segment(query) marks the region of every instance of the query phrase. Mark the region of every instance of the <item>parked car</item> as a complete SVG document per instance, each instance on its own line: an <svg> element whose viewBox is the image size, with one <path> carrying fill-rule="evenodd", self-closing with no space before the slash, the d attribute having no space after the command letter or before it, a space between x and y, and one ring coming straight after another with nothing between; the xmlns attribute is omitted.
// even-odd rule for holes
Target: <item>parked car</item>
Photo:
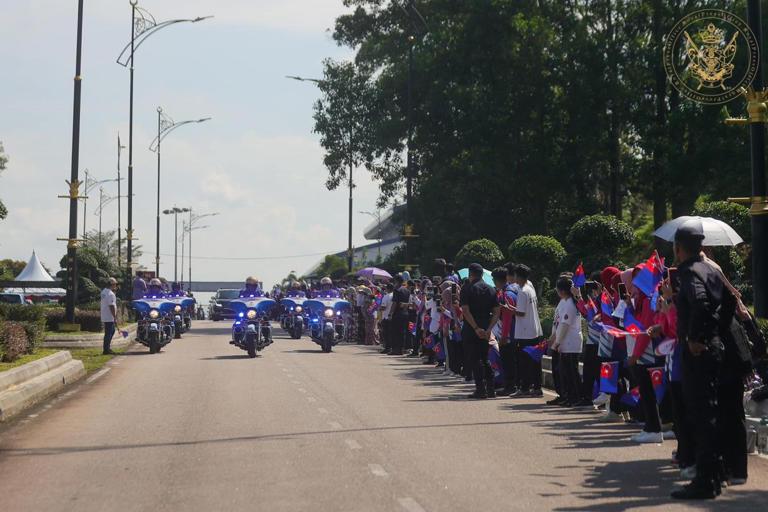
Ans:
<svg viewBox="0 0 768 512"><path fill-rule="evenodd" d="M15 293L0 293L0 303L9 304L18 304L25 305L29 303L25 298L23 294Z"/></svg>
<svg viewBox="0 0 768 512"><path fill-rule="evenodd" d="M211 320L216 321L224 319L235 319L235 311L230 306L230 302L235 299L239 299L240 289L219 289L216 293L210 300L208 308L208 315Z"/></svg>

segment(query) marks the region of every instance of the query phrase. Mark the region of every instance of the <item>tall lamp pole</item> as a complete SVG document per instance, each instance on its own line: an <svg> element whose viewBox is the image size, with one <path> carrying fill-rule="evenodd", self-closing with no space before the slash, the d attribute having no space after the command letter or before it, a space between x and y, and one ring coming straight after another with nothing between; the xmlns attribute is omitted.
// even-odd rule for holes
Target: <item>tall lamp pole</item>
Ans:
<svg viewBox="0 0 768 512"><path fill-rule="evenodd" d="M179 208L175 206L171 209L163 210L163 214L168 215L174 215L175 230L174 231L174 282L178 282L178 213L185 213L191 211L189 208ZM159 277L159 269L157 273ZM159 264L159 257L158 260L158 266ZM159 246L158 248L158 254L159 252Z"/></svg>
<svg viewBox="0 0 768 512"><path fill-rule="evenodd" d="M349 158L349 171L348 187L349 191L348 202L348 244L347 255L348 271L352 273L354 260L354 253L352 241L353 221L353 191L354 185L353 176L354 160L353 143L354 133L351 120L348 134L349 140L348 144ZM299 76L285 76L290 79L305 82L312 82L319 86L326 82L324 80L312 78L307 78Z"/></svg>
<svg viewBox="0 0 768 512"><path fill-rule="evenodd" d="M364 211L360 211L359 214L364 214L370 216L375 219L376 219L377 223L377 238L378 242L377 259L379 262L381 259L381 244L382 240L381 221L381 211L377 209L376 212Z"/></svg>
<svg viewBox="0 0 768 512"><path fill-rule="evenodd" d="M118 268L122 268L121 257L121 250L122 246L121 229L121 171L120 167L121 157L121 150L126 148L121 145L120 136L118 132L117 141L117 177L118 193L117 197L118 205L117 239L117 264Z"/></svg>
<svg viewBox="0 0 768 512"><path fill-rule="evenodd" d="M157 136L151 144L149 150L157 153L157 186L156 209L156 275L159 276L160 258L160 200L161 178L161 143L168 134L180 127L185 125L205 122L211 119L210 117L179 122L174 122L172 118L165 114L162 108L158 106L157 111L158 116L157 131Z"/></svg>
<svg viewBox="0 0 768 512"><path fill-rule="evenodd" d="M129 109L128 173L127 231L126 235L127 245L127 269L126 278L129 283L132 275L133 209L133 127L134 93L134 62L136 49L153 34L164 28L175 24L187 22L196 23L212 17L212 16L199 17L192 19L176 19L159 22L145 9L138 7L138 0L129 0L132 12L131 33L131 40L123 49L117 59L117 63L125 67L130 66Z"/></svg>
<svg viewBox="0 0 768 512"><path fill-rule="evenodd" d="M97 180L92 178L88 169L85 169L85 178L84 185L85 195L83 199L84 206L83 211L83 239L87 239L87 226L86 222L87 218L87 201L89 192L97 186L108 183L119 181L116 179Z"/></svg>
<svg viewBox="0 0 768 512"><path fill-rule="evenodd" d="M204 218L220 215L218 212L199 214L193 214L192 209L189 210L189 220L188 227L189 237L188 241L189 255L188 280L189 284L188 291L192 292L192 231L199 229L205 229L209 226L201 226L199 227L195 226L196 222Z"/></svg>
<svg viewBox="0 0 768 512"><path fill-rule="evenodd" d="M69 201L69 228L67 242L67 256L66 260L67 272L65 319L68 324L74 324L78 277L76 260L77 256L77 202L79 198L79 187L81 183L78 176L79 158L80 119L81 101L81 87L82 83L81 70L83 15L83 0L78 0L78 8L76 50L76 68L74 80L73 117L71 164L70 182L68 182L70 189L68 197Z"/></svg>

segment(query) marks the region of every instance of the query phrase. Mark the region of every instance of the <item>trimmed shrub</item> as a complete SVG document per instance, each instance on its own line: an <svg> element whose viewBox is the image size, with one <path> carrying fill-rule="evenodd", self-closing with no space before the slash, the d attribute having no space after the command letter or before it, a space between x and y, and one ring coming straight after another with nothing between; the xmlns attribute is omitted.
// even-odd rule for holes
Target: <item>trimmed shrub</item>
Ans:
<svg viewBox="0 0 768 512"><path fill-rule="evenodd" d="M21 355L28 352L28 340L24 327L21 323L12 321L5 321L0 326L0 359L4 362L11 362L15 360Z"/></svg>
<svg viewBox="0 0 768 512"><path fill-rule="evenodd" d="M485 269L492 270L503 262L504 256L497 244L490 240L486 239L478 239L466 243L458 252L454 260L454 264L457 270L467 267L472 263L480 263Z"/></svg>
<svg viewBox="0 0 768 512"><path fill-rule="evenodd" d="M34 353L41 345L45 338L45 320L42 319L36 322L20 322L25 331L27 338L27 353Z"/></svg>
<svg viewBox="0 0 768 512"><path fill-rule="evenodd" d="M593 215L582 218L571 227L567 237L567 247L570 254L571 263L581 261L588 272L601 269L606 266L613 264L618 260L621 252L632 244L635 238L634 232L631 226L615 217L608 215Z"/></svg>
<svg viewBox="0 0 768 512"><path fill-rule="evenodd" d="M711 217L722 221L730 225L744 240L747 244L751 242L751 222L748 208L742 205L725 201L711 201L697 204L691 215L706 217Z"/></svg>
<svg viewBox="0 0 768 512"><path fill-rule="evenodd" d="M544 336L548 336L551 333L554 320L555 308L551 306L543 305L539 304L539 316L542 329Z"/></svg>
<svg viewBox="0 0 768 512"><path fill-rule="evenodd" d="M0 304L0 319L11 321L26 322L37 322L43 320L45 317L45 312L47 308L41 306L35 305L5 304Z"/></svg>
<svg viewBox="0 0 768 512"><path fill-rule="evenodd" d="M102 328L99 311L85 310L76 309L75 314L75 322L80 324L81 330L91 332L101 332ZM64 308L50 308L46 310L46 328L50 331L58 331L59 325L65 321L65 312Z"/></svg>
<svg viewBox="0 0 768 512"><path fill-rule="evenodd" d="M512 262L524 264L532 269L534 276L537 275L541 277L554 278L558 275L563 260L567 254L561 243L553 237L538 235L525 235L515 240L508 248L508 256Z"/></svg>

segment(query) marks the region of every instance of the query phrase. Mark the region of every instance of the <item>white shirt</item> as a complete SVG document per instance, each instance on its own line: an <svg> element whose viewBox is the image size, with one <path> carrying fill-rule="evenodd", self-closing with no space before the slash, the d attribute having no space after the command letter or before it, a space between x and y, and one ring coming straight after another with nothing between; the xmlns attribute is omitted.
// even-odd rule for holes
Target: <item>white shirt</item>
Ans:
<svg viewBox="0 0 768 512"><path fill-rule="evenodd" d="M430 322L429 329L430 333L435 334L439 331L440 312L437 306L437 302L433 299L426 300L426 307L429 311L430 315Z"/></svg>
<svg viewBox="0 0 768 512"><path fill-rule="evenodd" d="M112 290L106 288L102 290L100 297L100 314L102 322L114 322L115 318L110 310L110 306L116 306L116 297Z"/></svg>
<svg viewBox="0 0 768 512"><path fill-rule="evenodd" d="M516 307L518 312L525 313L523 316L515 315L515 328L514 339L531 340L540 337L543 333L538 312L536 291L529 280L518 292L517 303Z"/></svg>
<svg viewBox="0 0 768 512"><path fill-rule="evenodd" d="M582 348L581 319L573 299L561 299L555 311L553 325L553 329L556 335L555 341L559 346L559 352L564 353L581 353Z"/></svg>
<svg viewBox="0 0 768 512"><path fill-rule="evenodd" d="M382 318L388 319L392 306L392 299L393 293L388 293L382 297L381 305L382 311Z"/></svg>

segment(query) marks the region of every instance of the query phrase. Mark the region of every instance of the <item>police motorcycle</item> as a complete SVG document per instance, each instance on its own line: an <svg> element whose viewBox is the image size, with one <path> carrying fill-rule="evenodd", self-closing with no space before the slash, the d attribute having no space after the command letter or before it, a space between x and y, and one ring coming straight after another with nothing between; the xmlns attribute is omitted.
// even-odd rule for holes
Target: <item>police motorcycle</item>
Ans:
<svg viewBox="0 0 768 512"><path fill-rule="evenodd" d="M231 300L230 306L235 313L235 320L232 327L232 339L230 343L246 351L251 358L257 357L257 353L265 348L273 342L269 317L270 312L276 307L277 302L264 296L263 292L255 285L251 286L249 282L251 278L246 281L246 289L240 291L240 298Z"/></svg>
<svg viewBox="0 0 768 512"><path fill-rule="evenodd" d="M176 338L181 338L181 333L191 330L192 316L196 302L194 298L188 296L179 288L174 285L174 290L166 298L174 303L173 315Z"/></svg>
<svg viewBox="0 0 768 512"><path fill-rule="evenodd" d="M158 279L152 279L148 290L143 298L132 301L132 306L138 315L137 332L137 341L149 348L151 354L157 353L175 337L175 328L173 316L176 303L166 298Z"/></svg>
<svg viewBox="0 0 768 512"><path fill-rule="evenodd" d="M329 353L335 345L345 338L345 320L343 315L351 310L351 304L342 298L337 290L331 288L332 284L330 278L322 278L321 283L322 289L313 293L313 297L304 301L303 308L308 312L309 320L309 334L313 342L319 345L324 353Z"/></svg>
<svg viewBox="0 0 768 512"><path fill-rule="evenodd" d="M280 304L282 308L282 313L280 317L280 323L282 328L288 332L293 339L300 339L304 332L307 321L304 309L304 303L306 299L306 294L297 288L288 292L285 297L280 300Z"/></svg>

